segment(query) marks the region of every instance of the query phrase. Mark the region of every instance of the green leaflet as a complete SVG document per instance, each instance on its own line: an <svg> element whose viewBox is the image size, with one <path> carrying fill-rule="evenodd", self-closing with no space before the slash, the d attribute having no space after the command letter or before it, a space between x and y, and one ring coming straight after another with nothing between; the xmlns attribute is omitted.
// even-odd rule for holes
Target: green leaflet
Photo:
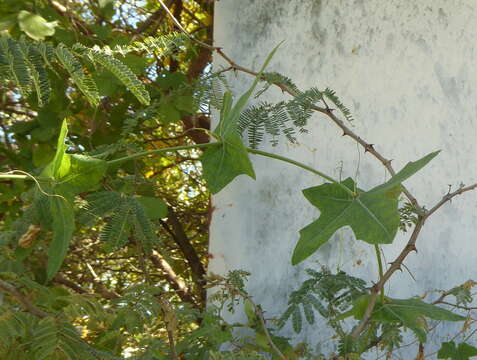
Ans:
<svg viewBox="0 0 477 360"><path fill-rule="evenodd" d="M398 198L401 191L401 183L418 171L436 156L440 152L436 151L415 162L410 162L399 172L388 181L366 192L357 188L353 180L349 178L340 183L328 183L302 191L306 198L320 210L321 214L317 220L300 230L300 237L292 257L292 264L296 265L314 253L322 245L327 242L336 231L345 226L350 226L357 239L373 244L388 244L393 242L400 222L398 207Z"/></svg>
<svg viewBox="0 0 477 360"><path fill-rule="evenodd" d="M105 245L106 251L110 252L123 246L127 243L129 234L131 230L130 219L133 218L133 212L129 202L128 203L127 199L122 201L121 205L117 208L110 221L106 226L104 231L101 235L101 240Z"/></svg>
<svg viewBox="0 0 477 360"><path fill-rule="evenodd" d="M48 358L54 352L57 347L58 343L58 339L56 325L53 319L46 318L39 321L39 322L33 331L32 338L33 342L32 346L34 350L34 358L40 360Z"/></svg>
<svg viewBox="0 0 477 360"><path fill-rule="evenodd" d="M67 146L65 140L67 133L67 124L64 119L58 140L56 153L52 162L46 166L42 173L42 176L52 179L55 191L59 194L64 195L75 195L95 188L105 173L107 166L106 161L83 155L79 155L75 154L71 155L66 153Z"/></svg>
<svg viewBox="0 0 477 360"><path fill-rule="evenodd" d="M446 342L442 343L441 347L437 355L438 359L464 360L467 360L474 356L477 356L477 348L470 345L466 343L460 343L457 347L454 341Z"/></svg>
<svg viewBox="0 0 477 360"><path fill-rule="evenodd" d="M439 151L435 151L414 162L410 162L400 171L388 181L385 183L372 189L371 191L378 192L385 192L399 185L404 181L413 175L422 168L426 165L435 157L441 152Z"/></svg>
<svg viewBox="0 0 477 360"><path fill-rule="evenodd" d="M447 321L462 321L466 318L435 305L426 303L417 298L411 299L399 299L385 298L384 304L377 304L371 316L373 320L386 323L400 323L414 332L420 342L426 343L426 332L424 318L428 318L436 320ZM362 319L368 304L369 296L363 296L356 301L354 306L350 313L357 319Z"/></svg>
<svg viewBox="0 0 477 360"><path fill-rule="evenodd" d="M202 157L202 161L204 172L204 177L210 190L213 194L217 193L221 190L237 176L243 174L248 175L255 180L255 173L247 152L246 148L242 142L237 127L240 116L261 77L261 75L280 45L279 43L268 56L250 88L239 98L234 106L232 96L230 92L225 92L221 111L219 123L213 133L222 141L216 145L207 149Z"/></svg>
<svg viewBox="0 0 477 360"><path fill-rule="evenodd" d="M51 280L60 268L65 257L75 228L74 218L74 214L72 206L65 198L61 198L58 196L53 196L49 198L50 206L50 213L53 220L52 224L53 230L53 238L48 250L47 280Z"/></svg>
<svg viewBox="0 0 477 360"><path fill-rule="evenodd" d="M49 210L52 219L53 237L52 241L48 250L49 259L47 269L47 277L50 281L59 269L66 255L70 241L72 237L75 226L73 206L73 196L96 187L103 176L107 166L105 161L81 155L74 155L66 154L67 147L65 143L67 132L67 125L64 119L59 135L56 152L54 158L50 164L46 166L41 175L50 179L49 189L50 187L54 193L48 196Z"/></svg>
<svg viewBox="0 0 477 360"><path fill-rule="evenodd" d="M73 154L74 155L68 155L70 164L69 172L59 179L56 188L61 193L69 193L74 195L94 189L103 177L107 167L107 162L103 160L95 158L89 156Z"/></svg>
<svg viewBox="0 0 477 360"><path fill-rule="evenodd" d="M153 220L159 219L167 217L168 212L167 205L163 200L159 198L141 196L135 197L139 203L143 206L145 213L148 219Z"/></svg>
<svg viewBox="0 0 477 360"><path fill-rule="evenodd" d="M31 89L30 84L30 78L29 69L22 54L21 48L19 44L13 40L4 36L0 36L0 78L4 78L12 80L17 86L23 96L27 96Z"/></svg>
<svg viewBox="0 0 477 360"><path fill-rule="evenodd" d="M208 187L212 194L216 194L220 191L236 177L241 174L245 174L255 179L255 173L246 149L238 135L234 135L228 139L226 143L221 143L207 149L202 158L204 177L207 183Z"/></svg>
<svg viewBox="0 0 477 360"><path fill-rule="evenodd" d="M27 11L23 10L18 13L18 22L21 30L25 32L28 36L35 40L44 40L45 37L54 35L55 31L55 27L58 25L58 21L48 22L41 16Z"/></svg>
<svg viewBox="0 0 477 360"><path fill-rule="evenodd" d="M65 140L67 133L67 125L66 121L63 121L57 143L57 149L53 161L47 166L45 168L42 173L43 176L56 179L61 178L69 172L70 164L69 156L66 153L67 145L65 144Z"/></svg>
<svg viewBox="0 0 477 360"><path fill-rule="evenodd" d="M128 241L129 237L132 232L144 251L149 254L152 250L153 246L157 241L157 237L150 219L158 219L167 216L167 208L164 202L160 199L148 197L123 197L118 200L119 202L118 206L114 209L114 213L103 229L101 235L101 241L103 241L106 251L111 252L125 245Z"/></svg>

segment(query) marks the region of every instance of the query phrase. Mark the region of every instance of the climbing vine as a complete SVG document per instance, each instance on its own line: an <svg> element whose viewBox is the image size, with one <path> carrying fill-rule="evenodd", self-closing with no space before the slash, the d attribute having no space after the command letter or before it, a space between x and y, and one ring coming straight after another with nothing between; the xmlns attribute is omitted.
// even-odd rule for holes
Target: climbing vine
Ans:
<svg viewBox="0 0 477 360"><path fill-rule="evenodd" d="M423 358L431 321L460 322L464 333L473 326L473 280L443 292L433 303L418 297L398 299L387 296L385 286L414 250L425 221L456 196L476 189L477 184L462 186L426 210L403 184L439 155L438 150L409 161L402 169L395 170L388 159L349 127L353 115L331 88L300 90L289 77L266 70L279 45L270 52L257 72L236 64L222 49L191 35L173 13L184 8L171 9L161 0L157 15L163 12L180 31L104 45L108 36L69 13L69 21L85 33L78 41L48 43L60 20L48 21L41 15L22 8L6 19L7 30L0 37L0 73L3 113L17 114L28 118L9 117L9 123L1 127L5 145L0 176L5 197L13 209L2 211L1 225L0 290L3 296L0 306L0 352L5 359L283 359L362 359L374 348L391 358L394 351L403 345L404 333L410 332L418 343L418 358ZM320 213L319 218L300 230L290 261L294 266L314 254L341 228L350 226L356 240L364 241L375 250L379 272L373 284L340 271L333 274L328 268L305 270L309 278L290 294L287 308L278 319L265 318L265 311L247 291L246 279L253 275L239 269L223 275L208 273L176 216L177 202L191 203L200 191L216 194L225 189L237 176L246 175L257 180L251 159L254 155L292 165L317 176L326 183L299 191ZM342 180L287 157L258 149L264 138L294 142L314 112L322 114L386 167L391 179L371 189L363 189L353 177ZM280 336L280 330L290 322L294 332L301 333L304 322L319 329L327 325L334 333L335 353L323 354L302 343ZM190 78L176 70L189 52L199 53L205 49L224 59L229 67ZM194 176L198 185L193 188L171 186L177 173L156 192L152 169L143 173L139 168L151 168L150 163L159 163ZM436 357L444 359L466 359L477 355L477 349L470 344L473 332L462 341L443 341ZM89 119L96 128L98 112L119 109L115 116L102 119L113 131L110 141L96 141L93 133L84 135L79 128ZM399 230L410 232L408 242L385 271L379 245L393 243ZM191 126L182 133L194 133L193 141L167 143L183 136L166 137L151 148L142 145L151 133L173 134L180 121ZM222 73L233 70L253 76L252 86L237 98ZM273 85L291 96L288 101L250 105L250 101L263 95ZM113 2L101 1L92 9L106 25L114 20ZM216 129L200 127L200 117L212 108L219 110ZM244 311L247 319L245 324L228 323L223 316L224 312ZM123 270L113 267L126 258L132 268L128 277L110 275ZM194 285L188 286L175 272L185 263ZM172 236L183 257L160 236L159 225ZM84 260L82 252L90 247L102 255ZM168 283L155 283L155 268L162 271ZM188 10L199 20L205 16L200 7ZM93 267L103 259L105 271L98 275ZM31 137L38 139L34 155L29 148ZM54 0L58 12L66 14L69 10ZM88 271L88 287L84 288L82 271ZM27 113L10 104L29 106ZM252 336L241 336L244 326ZM99 41L89 41L94 31ZM75 264L67 261L73 256L79 259ZM77 282L68 278L76 273ZM206 303L206 289L211 289Z"/></svg>

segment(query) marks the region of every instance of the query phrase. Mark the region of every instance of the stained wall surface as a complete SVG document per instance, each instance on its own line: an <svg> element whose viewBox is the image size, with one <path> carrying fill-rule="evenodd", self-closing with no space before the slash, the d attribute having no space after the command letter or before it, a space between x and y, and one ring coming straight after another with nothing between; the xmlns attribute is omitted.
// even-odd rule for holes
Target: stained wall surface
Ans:
<svg viewBox="0 0 477 360"><path fill-rule="evenodd" d="M405 184L428 209L446 194L450 185L455 189L462 183L469 184L477 181L476 146L477 124L477 3L472 0L449 1L439 0L404 1L354 0L220 0L216 5L215 42L236 62L247 67L257 69L271 49L281 41L286 40L268 68L290 76L301 89L332 87L354 114L353 129L393 162L396 169L437 149L443 150L435 160ZM242 176L213 198L214 210L211 231L210 250L212 257L209 270L221 274L233 269L244 269L253 272L248 288L256 300L262 304L270 317L279 315L286 305L288 295L304 278L303 269L318 268L323 265L372 280L376 279L377 269L373 247L354 239L348 229L340 231L316 254L298 266L291 266L291 253L298 239L298 231L319 216L319 212L305 200L300 190L323 182L316 176L275 160L253 157L258 181ZM410 255L405 264L415 279L406 271L397 274L386 289L391 296L401 298L424 294L427 290L448 289L471 278L477 279L477 193L471 193L455 199L444 207L427 222L417 245L419 253ZM283 141L276 147L265 144L263 149L293 158L337 177L357 176L360 188L368 189L389 178L380 163L360 148L325 117L314 114L308 126L309 133L299 135L299 144L291 145ZM409 234L400 233L393 244L383 247L387 262L391 261L406 242ZM301 338L327 347L327 333L309 327ZM250 77L238 74L232 83L238 94L251 82ZM284 98L278 90L266 94L267 100L274 101ZM438 335L445 336L452 328L441 326ZM215 68L220 69L224 62L216 57ZM291 328L284 328L283 334L291 335Z"/></svg>

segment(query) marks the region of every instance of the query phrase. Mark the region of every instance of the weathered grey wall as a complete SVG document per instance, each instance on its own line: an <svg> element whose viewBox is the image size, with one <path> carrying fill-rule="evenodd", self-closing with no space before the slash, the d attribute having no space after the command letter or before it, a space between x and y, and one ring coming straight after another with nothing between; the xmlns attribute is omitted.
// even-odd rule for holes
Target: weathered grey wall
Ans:
<svg viewBox="0 0 477 360"><path fill-rule="evenodd" d="M356 118L353 129L393 161L396 168L437 149L444 150L435 160L406 184L428 208L447 192L449 183L455 188L462 182L468 184L477 181L476 151L477 117L477 26L477 3L472 0L381 1L377 0L220 0L216 5L216 45L221 46L239 64L257 69L270 50L282 40L286 40L268 69L289 75L303 89L313 86L334 88L350 108ZM349 231L340 231L331 242L300 266L292 267L289 261L300 229L318 217L319 213L302 196L301 189L321 183L320 179L283 163L254 157L257 181L242 176L213 199L214 205L210 251L213 255L209 271L220 273L239 268L252 271L249 290L271 315L277 315L284 307L295 282L302 280L303 268L326 265L333 269L340 268L352 274L374 280L377 271L372 248L351 238ZM410 256L405 262L416 282L405 272L396 274L388 289L392 296L401 298L422 294L427 290L451 287L477 275L477 211L477 195L472 193L454 200L428 221L418 243L419 254ZM309 125L309 134L300 135L298 146L281 145L271 151L291 157L338 177L341 166L343 178L358 172L360 186L366 189L385 180L386 174L379 163L356 146L351 139L342 137L340 132L327 118L315 115ZM393 259L408 239L402 233L392 245L384 247L387 261ZM250 79L241 74L234 85L239 92L244 89ZM303 338L317 341L316 330L308 329ZM279 91L268 95L271 100L281 99ZM216 67L223 63L216 59ZM326 335L317 340L326 341ZM449 331L443 328L441 335Z"/></svg>

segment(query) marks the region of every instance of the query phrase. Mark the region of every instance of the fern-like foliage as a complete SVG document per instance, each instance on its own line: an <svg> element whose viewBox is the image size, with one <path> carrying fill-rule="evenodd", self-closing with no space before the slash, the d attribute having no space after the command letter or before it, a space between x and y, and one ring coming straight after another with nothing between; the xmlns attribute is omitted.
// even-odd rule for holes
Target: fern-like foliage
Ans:
<svg viewBox="0 0 477 360"><path fill-rule="evenodd" d="M62 44L55 47L43 42L29 42L24 39L16 40L3 35L0 36L0 80L4 83L12 82L22 96L27 96L34 91L37 95L38 105L44 105L49 101L51 89L48 71L56 75L58 65L66 70L79 90L83 93L90 104L96 107L99 103L99 97L97 86L92 77L86 70L86 66L81 60L85 58L107 69L131 91L141 103L148 105L150 101L150 96L144 85L131 70L131 69L113 55L124 55L131 52L144 52L163 56L167 56L176 53L187 45L190 40L183 34L170 34L159 37L149 37L141 41L137 41L129 45L111 48L107 47L101 48L97 46L89 48L81 44L77 44L70 48Z"/></svg>
<svg viewBox="0 0 477 360"><path fill-rule="evenodd" d="M101 65L108 70L130 90L142 104L149 105L150 101L150 96L144 85L128 67L122 62L116 58L94 49L87 49L83 47L86 51L87 55L92 61Z"/></svg>
<svg viewBox="0 0 477 360"><path fill-rule="evenodd" d="M264 72L262 75L262 80L267 83L259 90L255 96L258 97L268 90L271 85L283 85L295 93L299 93L300 91L295 83L288 77L281 74L277 72Z"/></svg>
<svg viewBox="0 0 477 360"><path fill-rule="evenodd" d="M334 319L338 314L347 310L351 307L354 300L366 293L365 282L361 279L349 275L341 271L336 274L332 274L328 269L324 268L319 272L308 268L306 271L310 278L303 283L299 289L293 292L290 296L287 309L278 321L279 327L283 327L290 318L295 332L299 333L302 329L303 319L303 314L308 324L314 324L315 320L314 311L318 312L321 316L327 319L329 324L336 329L339 326Z"/></svg>
<svg viewBox="0 0 477 360"><path fill-rule="evenodd" d="M150 54L156 54L163 57L172 55L182 49L187 48L190 43L189 37L183 33L173 33L169 34L166 34L160 37L148 37L140 41L136 41L128 45L117 45L112 48L106 46L101 48L97 46L93 47L94 51L105 53L107 55L115 55L113 54L125 55L132 52L138 52Z"/></svg>
<svg viewBox="0 0 477 360"><path fill-rule="evenodd" d="M107 250L112 251L126 245L131 234L134 236L146 253L150 253L154 243L158 241L153 226L147 215L144 206L135 197L123 195L117 192L104 191L91 194L86 199L88 203L81 209L78 221L83 224L89 225L101 218L106 218L106 222L101 231L100 238L104 243Z"/></svg>
<svg viewBox="0 0 477 360"><path fill-rule="evenodd" d="M210 107L219 111L222 107L223 101L223 96L226 91L231 91L230 87L225 77L222 73L211 73L203 76L194 81L192 85L194 104L196 108L201 108Z"/></svg>
<svg viewBox="0 0 477 360"><path fill-rule="evenodd" d="M38 104L41 106L49 101L50 95L50 82L48 77L47 72L43 65L43 57L39 50L34 46L23 39L21 39L19 43L19 47L23 58L28 67L32 84L37 95Z"/></svg>
<svg viewBox="0 0 477 360"><path fill-rule="evenodd" d="M209 353L210 359L211 360L263 360L267 359L267 358L257 352L253 351L247 351L241 350L243 351L231 352L233 351L223 352L216 352L214 351Z"/></svg>
<svg viewBox="0 0 477 360"><path fill-rule="evenodd" d="M65 69L66 69L72 78L74 82L80 90L86 97L91 104L91 105L96 106L99 104L99 94L95 83L90 75L85 74L81 64L78 60L64 45L60 44L55 50L56 56Z"/></svg>
<svg viewBox="0 0 477 360"><path fill-rule="evenodd" d="M144 328L155 323L160 316L162 307L158 297L160 294L160 289L152 286L144 285L135 285L127 289L125 295L114 301L119 308L118 314L112 325L113 328L125 328L132 334L140 333L144 331Z"/></svg>
<svg viewBox="0 0 477 360"><path fill-rule="evenodd" d="M12 79L18 87L19 91L23 96L27 96L30 91L30 78L29 69L21 50L19 43L9 38L4 37L0 37L0 63L2 78L7 79Z"/></svg>
<svg viewBox="0 0 477 360"><path fill-rule="evenodd" d="M294 82L289 78L276 72L269 72L262 75L261 80L266 83L263 88L258 91L255 96L257 98L267 91L271 85L276 85L290 92L293 97L290 101L284 101L274 104L264 102L251 106L243 112L240 118L238 128L242 135L247 137L251 147L256 148L265 138L266 133L270 136L270 141L273 146L276 146L280 135L283 135L288 141L292 143L296 142L296 129L300 132L307 132L306 127L315 107L320 105L322 106L326 105L325 98L329 99L343 114L345 118L349 121L353 120L350 110L341 102L334 91L328 88L322 91L314 87L302 92Z"/></svg>
<svg viewBox="0 0 477 360"><path fill-rule="evenodd" d="M266 133L271 136L270 142L275 147L278 143L279 136L283 135L290 143L296 143L296 128L301 132L307 132L306 126L313 112L312 107L323 98L320 91L314 87L304 92L300 92L292 99L288 101L283 101L273 104L266 102L262 102L257 105L248 107L241 115L239 120L238 129L243 137L246 132L249 143L252 148L256 148L263 141Z"/></svg>
<svg viewBox="0 0 477 360"><path fill-rule="evenodd" d="M403 341L402 332L402 328L391 323L381 325L381 343L386 345L385 346L388 351L392 351L392 350L400 347Z"/></svg>
<svg viewBox="0 0 477 360"><path fill-rule="evenodd" d="M52 359L89 360L117 359L117 357L105 352L95 350L82 340L76 328L69 324L62 322L50 317L41 319L27 313L21 312L13 312L6 310L0 312L0 350L3 359L17 359L22 360L33 359L37 360ZM14 356L8 357L3 357L5 354L14 354Z"/></svg>
<svg viewBox="0 0 477 360"><path fill-rule="evenodd" d="M341 112L347 121L351 122L354 120L350 110L343 104L336 94L335 91L329 88L327 88L323 91L323 95L333 103Z"/></svg>

